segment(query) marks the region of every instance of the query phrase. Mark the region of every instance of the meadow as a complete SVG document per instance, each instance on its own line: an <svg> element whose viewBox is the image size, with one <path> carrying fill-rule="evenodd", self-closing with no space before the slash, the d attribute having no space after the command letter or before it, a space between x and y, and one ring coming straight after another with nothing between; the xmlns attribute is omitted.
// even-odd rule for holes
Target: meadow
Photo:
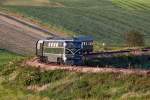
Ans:
<svg viewBox="0 0 150 100"><path fill-rule="evenodd" d="M22 56L21 55L17 55L17 54L6 51L7 50L0 49L0 66L4 66L4 65L12 62L18 60L22 58Z"/></svg>
<svg viewBox="0 0 150 100"><path fill-rule="evenodd" d="M65 71L61 70L49 71L40 70L39 68L33 68L29 66L22 65L22 63L25 59L29 59L16 54L8 52L8 51L1 50L0 55L4 55L0 57L0 62L4 61L5 59L5 63L1 64L0 69L0 99L2 100L6 100L10 99L15 100L52 100L50 99L60 100L81 99L85 100L89 99L100 100L108 99L106 100L118 100L116 99L123 100L147 100L150 96L150 78L149 76L141 75L125 75L117 73L96 73L98 74L90 73L78 73ZM42 87L47 86L46 89ZM8 63L11 62L13 63Z"/></svg>
<svg viewBox="0 0 150 100"><path fill-rule="evenodd" d="M150 5L149 7L150 1L148 0L49 0L49 2L44 4L35 6L34 4L32 7L33 0L28 0L25 4L27 5L22 6L22 4L19 5L18 0L13 1L13 4L9 3L9 0L7 0L7 2L3 7L12 12L18 13L28 18L36 20L52 29L54 28L57 33L58 29L60 34L61 32L59 31L65 32L66 34L74 36L75 35L89 35L93 36L100 46L104 43L108 46L124 46L124 33L134 30L138 31L144 34L146 44L149 45L150 39L150 32L149 28L150 24L150 18L149 20L150 15L149 10L150 12ZM51 6L55 4L57 4L57 6ZM15 1L16 1L16 5L15 6ZM5 0L2 1L5 2Z"/></svg>

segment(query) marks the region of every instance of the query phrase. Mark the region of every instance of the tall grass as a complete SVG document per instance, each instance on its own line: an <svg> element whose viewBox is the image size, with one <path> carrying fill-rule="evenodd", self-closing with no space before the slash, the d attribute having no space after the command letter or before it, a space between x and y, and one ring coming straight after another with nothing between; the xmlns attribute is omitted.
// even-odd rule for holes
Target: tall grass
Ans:
<svg viewBox="0 0 150 100"><path fill-rule="evenodd" d="M13 77L16 78L15 77L19 72L19 66L18 68L16 67L20 65L17 65L17 62L23 58L25 58L20 55L18 55L4 50L0 50L0 100L9 100L7 99L16 100L34 100L32 99L37 100L49 100L48 97L43 97L36 94L34 94L24 91L22 91L21 86L17 86L15 83L15 80L14 81ZM9 85L12 81L13 85ZM18 70L16 70L17 68Z"/></svg>
<svg viewBox="0 0 150 100"><path fill-rule="evenodd" d="M39 68L33 68L29 66L24 66L22 65L22 61L14 61L14 63L6 64L5 63L5 67L1 68L0 73L0 100L6 100L10 99L15 100L21 99L26 100L47 100L56 99L60 100L65 99L65 100L76 99L85 99L83 100L92 99L97 100L112 99L110 100L123 99L129 100L138 99L147 100L150 96L150 78L149 76L139 75L127 75L111 73L99 73L95 74L91 73L79 73L64 71L63 70L49 71L40 70ZM38 88L45 85L49 86L42 91L32 90L28 90L27 87L30 86L35 86ZM14 58L19 56L5 51L0 52L8 55L5 58L9 57L13 55ZM12 60L7 60L8 62Z"/></svg>
<svg viewBox="0 0 150 100"><path fill-rule="evenodd" d="M50 71L40 71L35 69L27 68L20 69L20 70L17 68L18 71L20 71L20 75L19 73L14 81L9 81L9 83L6 82L4 86L11 86L13 90L16 86L22 87L27 87L32 85L36 85L38 87L43 86L49 84L49 86L43 91L39 92L35 89L36 93L30 92L35 95L37 94L40 96L44 97L48 97L51 99L63 99L67 100L74 99L86 99L84 100L91 99L97 100L110 99L114 99L112 100L121 99L141 99L145 100L149 98L150 96L150 78L147 76L127 75L118 74L110 73L100 73L96 74L88 73L87 74L68 72L62 70ZM32 80L30 80L30 84L24 84L28 81L32 76ZM38 75L32 75L36 73L38 73ZM26 89L22 90L25 91Z"/></svg>
<svg viewBox="0 0 150 100"><path fill-rule="evenodd" d="M20 59L23 58L21 55L18 55L4 50L0 49L0 66L4 66L2 65L7 64L9 63Z"/></svg>

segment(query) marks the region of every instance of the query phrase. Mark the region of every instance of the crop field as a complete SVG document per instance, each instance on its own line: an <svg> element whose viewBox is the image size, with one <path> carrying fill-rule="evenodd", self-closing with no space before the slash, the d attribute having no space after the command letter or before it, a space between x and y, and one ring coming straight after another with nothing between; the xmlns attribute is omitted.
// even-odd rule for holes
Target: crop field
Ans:
<svg viewBox="0 0 150 100"><path fill-rule="evenodd" d="M26 25L25 25L13 20L0 15L0 48L2 48L9 51L14 52L18 54L25 55L30 55L30 56L34 54L35 54L35 45L37 41L38 40L42 38L47 37L47 35L40 31L38 31L33 28L31 28Z"/></svg>
<svg viewBox="0 0 150 100"><path fill-rule="evenodd" d="M42 1L40 3L45 0L27 0L27 1L23 7L21 3L19 6L18 1L20 0L15 0L11 5L11 0L7 0L7 2L3 1L4 5L2 6L11 11L16 12L29 18L31 18L39 21L49 26L49 28L56 28L59 30L65 31L67 34L76 35L82 34L87 35L92 35L98 42L100 46L102 43L106 43L106 45L111 46L123 46L124 44L124 33L134 30L141 32L145 37L146 44L149 45L150 39L150 29L149 31L150 23L150 18L149 20L150 15L149 10L150 12L150 0L49 0L49 2L42 4L44 5L37 6L31 5L32 3L30 2L36 2ZM56 7L55 6L51 6L52 4L56 4L61 5ZM50 2L51 4L51 5L47 5L45 4L49 4Z"/></svg>

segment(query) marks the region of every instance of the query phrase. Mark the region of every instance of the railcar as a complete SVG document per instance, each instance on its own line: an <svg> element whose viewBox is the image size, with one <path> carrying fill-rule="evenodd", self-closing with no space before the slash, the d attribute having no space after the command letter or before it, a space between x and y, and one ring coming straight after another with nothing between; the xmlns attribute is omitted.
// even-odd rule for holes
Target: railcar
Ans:
<svg viewBox="0 0 150 100"><path fill-rule="evenodd" d="M93 52L93 41L92 37L86 36L78 36L80 37L66 38L50 38L39 40L37 41L36 46L36 54L40 60L40 61L48 63L48 62L61 64L72 65L82 65L84 62L84 56L82 55Z"/></svg>

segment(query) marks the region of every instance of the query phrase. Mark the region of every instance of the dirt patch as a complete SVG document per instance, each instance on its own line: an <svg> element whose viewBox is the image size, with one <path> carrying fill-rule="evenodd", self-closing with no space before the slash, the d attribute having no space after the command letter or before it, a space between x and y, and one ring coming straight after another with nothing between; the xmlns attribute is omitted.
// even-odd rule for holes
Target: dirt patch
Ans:
<svg viewBox="0 0 150 100"><path fill-rule="evenodd" d="M75 72L88 73L115 73L130 74L145 75L150 75L150 70L144 70L136 69L132 69L116 68L102 68L94 67L90 66L92 67L80 66L70 66L60 65L62 66L57 65L53 65L42 63L39 62L37 58L35 58L33 59L25 62L26 66L27 65L39 68L46 70L59 70L57 69L62 70L71 71Z"/></svg>
<svg viewBox="0 0 150 100"><path fill-rule="evenodd" d="M51 84L47 84L40 86L36 85L28 86L27 89L30 90L37 92L39 92L47 89L50 85Z"/></svg>

